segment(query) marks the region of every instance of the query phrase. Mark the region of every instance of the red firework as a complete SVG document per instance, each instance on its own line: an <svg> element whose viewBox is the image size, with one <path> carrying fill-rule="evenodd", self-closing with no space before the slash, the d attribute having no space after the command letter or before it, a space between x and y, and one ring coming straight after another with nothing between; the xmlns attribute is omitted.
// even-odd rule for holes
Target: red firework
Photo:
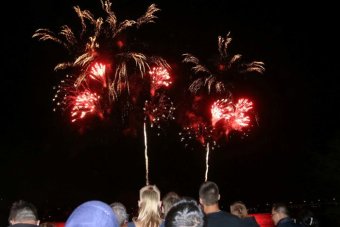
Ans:
<svg viewBox="0 0 340 227"><path fill-rule="evenodd" d="M161 122L168 120L173 120L175 116L173 116L175 108L170 98L163 94L157 94L154 98L149 101L147 100L145 101L144 110L145 115L148 116L152 128L155 124L159 129Z"/></svg>
<svg viewBox="0 0 340 227"><path fill-rule="evenodd" d="M71 122L74 122L78 120L82 119L87 115L95 112L97 107L98 101L101 98L96 93L92 93L88 91L84 91L75 97L72 103L73 107L71 111Z"/></svg>
<svg viewBox="0 0 340 227"><path fill-rule="evenodd" d="M100 81L102 83L103 87L106 87L106 80L105 76L106 70L106 65L101 63L96 62L91 68L90 74L89 75L92 79Z"/></svg>
<svg viewBox="0 0 340 227"><path fill-rule="evenodd" d="M218 122L222 122L224 131L226 135L232 130L242 131L241 130L249 125L250 121L250 117L246 115L253 107L253 103L247 99L241 98L234 105L230 100L224 99L215 101L211 108L212 120L212 124L214 128Z"/></svg>
<svg viewBox="0 0 340 227"><path fill-rule="evenodd" d="M222 99L220 100L216 100L218 101L214 102L211 108L212 120L212 124L214 127L216 123L222 119L224 119L228 120L231 118L232 114L234 111L234 106L230 99Z"/></svg>
<svg viewBox="0 0 340 227"><path fill-rule="evenodd" d="M156 90L160 89L162 87L167 87L172 83L170 75L168 71L165 67L152 67L149 73L151 77L151 95L154 96Z"/></svg>

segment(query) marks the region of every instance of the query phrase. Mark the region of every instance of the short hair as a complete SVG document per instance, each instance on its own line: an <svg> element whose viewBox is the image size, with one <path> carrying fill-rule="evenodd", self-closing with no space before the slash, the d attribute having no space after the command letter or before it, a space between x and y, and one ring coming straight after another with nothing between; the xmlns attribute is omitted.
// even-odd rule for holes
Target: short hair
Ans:
<svg viewBox="0 0 340 227"><path fill-rule="evenodd" d="M20 222L27 221L38 221L38 215L36 207L31 203L23 200L18 200L20 201L15 201L12 205L10 210L9 219L7 220L12 221Z"/></svg>
<svg viewBox="0 0 340 227"><path fill-rule="evenodd" d="M209 181L205 181L200 187L199 192L199 196L202 201L204 205L212 205L217 203L219 199L219 189L216 183Z"/></svg>
<svg viewBox="0 0 340 227"><path fill-rule="evenodd" d="M204 215L200 207L195 200L191 199L181 199L172 206L167 214L165 218L164 226L167 227L203 227L204 225Z"/></svg>
<svg viewBox="0 0 340 227"><path fill-rule="evenodd" d="M287 205L284 203L274 203L272 207L272 210L276 212L286 214L288 217L289 215L289 211Z"/></svg>
<svg viewBox="0 0 340 227"><path fill-rule="evenodd" d="M180 200L180 196L175 192L171 191L172 192L168 192L163 198L162 201L162 205L164 209L164 215L166 215L172 206L174 204Z"/></svg>
<svg viewBox="0 0 340 227"><path fill-rule="evenodd" d="M230 206L230 211L231 213L240 217L245 217L247 214L247 209L245 203L241 201L235 201L237 202L233 202Z"/></svg>
<svg viewBox="0 0 340 227"><path fill-rule="evenodd" d="M120 225L121 225L128 220L128 215L126 209L126 208L122 203L118 202L113 202L115 203L110 204L110 206L112 209L117 218Z"/></svg>

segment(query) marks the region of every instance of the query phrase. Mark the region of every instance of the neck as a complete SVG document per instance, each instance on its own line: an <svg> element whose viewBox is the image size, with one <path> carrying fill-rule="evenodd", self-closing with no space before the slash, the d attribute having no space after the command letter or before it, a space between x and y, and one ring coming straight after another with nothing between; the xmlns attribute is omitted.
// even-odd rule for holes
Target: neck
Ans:
<svg viewBox="0 0 340 227"><path fill-rule="evenodd" d="M218 204L214 204L212 205L205 205L203 206L203 210L205 214L214 213L220 211L219 205Z"/></svg>

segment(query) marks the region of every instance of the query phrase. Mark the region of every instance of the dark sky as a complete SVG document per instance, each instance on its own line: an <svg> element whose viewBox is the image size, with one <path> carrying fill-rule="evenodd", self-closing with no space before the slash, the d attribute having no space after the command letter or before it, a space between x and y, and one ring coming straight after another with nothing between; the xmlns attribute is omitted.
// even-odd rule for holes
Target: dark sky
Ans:
<svg viewBox="0 0 340 227"><path fill-rule="evenodd" d="M210 155L209 179L219 183L224 201L241 199L253 204L270 202L277 200L332 199L339 190L340 158L338 101L339 97L337 61L336 14L334 7L326 3L298 6L292 1L283 1L266 4L253 1L230 1L200 0L177 3L173 1L154 1L161 10L157 15L156 23L143 26L136 32L136 38L129 38L135 41L142 41L149 51L167 59L176 73L172 94L177 107L181 107L186 100L188 75L184 74L186 66L181 63L183 53L189 52L206 61L217 52L217 37L231 31L233 53L240 53L249 59L263 61L267 65L265 74L248 79L247 90L256 100L259 123L245 138L234 136ZM83 201L91 199L99 199L109 202L118 200L134 207L138 194L138 190L145 182L144 154L142 124L137 130L137 137L125 136L114 123L106 124L98 122L89 125L81 132L58 113L54 113L51 100L54 94L53 87L60 80L52 68L67 57L62 47L50 42L39 42L31 37L35 30L44 27L57 32L63 24L74 25L78 22L72 6L76 5L100 13L100 1L44 1L38 0L11 7L12 14L6 21L3 31L5 41L3 45L2 100L3 130L0 164L1 187L0 192L1 209L5 210L10 202L20 198L32 201L42 207L73 207ZM182 127L174 121L163 127L159 137L154 129L149 131L150 182L158 185L163 193L174 190L181 194L196 197L199 185L204 179L204 149L197 145L188 150L180 143L178 133ZM137 19L153 1L118 1L113 2L113 10L120 19Z"/></svg>

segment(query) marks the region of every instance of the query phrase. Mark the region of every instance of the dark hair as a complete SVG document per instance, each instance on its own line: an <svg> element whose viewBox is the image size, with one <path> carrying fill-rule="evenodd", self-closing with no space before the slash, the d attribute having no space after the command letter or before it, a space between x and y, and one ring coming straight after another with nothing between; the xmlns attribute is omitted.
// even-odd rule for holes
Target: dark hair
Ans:
<svg viewBox="0 0 340 227"><path fill-rule="evenodd" d="M169 192L163 197L162 202L162 206L164 210L164 215L166 215L168 211L169 211L173 204L174 204L180 200L180 196L175 192L171 191L172 192Z"/></svg>
<svg viewBox="0 0 340 227"><path fill-rule="evenodd" d="M279 203L274 203L272 207L272 209L276 212L283 213L289 216L289 211L287 205L285 203L281 203L281 202Z"/></svg>
<svg viewBox="0 0 340 227"><path fill-rule="evenodd" d="M304 209L300 212L299 217L299 224L303 226L304 227L318 227L319 225L319 223L317 219L313 213L313 212L307 209Z"/></svg>
<svg viewBox="0 0 340 227"><path fill-rule="evenodd" d="M204 215L201 209L195 200L186 198L182 199L173 205L170 209L165 218L165 222L164 223L165 227L203 227L204 225Z"/></svg>
<svg viewBox="0 0 340 227"><path fill-rule="evenodd" d="M38 216L36 207L31 203L21 200L20 200L13 203L10 210L9 219L7 220L11 221L15 220L16 221L21 221L32 220L36 221L38 220Z"/></svg>
<svg viewBox="0 0 340 227"><path fill-rule="evenodd" d="M199 190L199 196L202 201L204 205L212 205L218 202L219 198L219 189L216 183L209 181L207 181L202 184Z"/></svg>

